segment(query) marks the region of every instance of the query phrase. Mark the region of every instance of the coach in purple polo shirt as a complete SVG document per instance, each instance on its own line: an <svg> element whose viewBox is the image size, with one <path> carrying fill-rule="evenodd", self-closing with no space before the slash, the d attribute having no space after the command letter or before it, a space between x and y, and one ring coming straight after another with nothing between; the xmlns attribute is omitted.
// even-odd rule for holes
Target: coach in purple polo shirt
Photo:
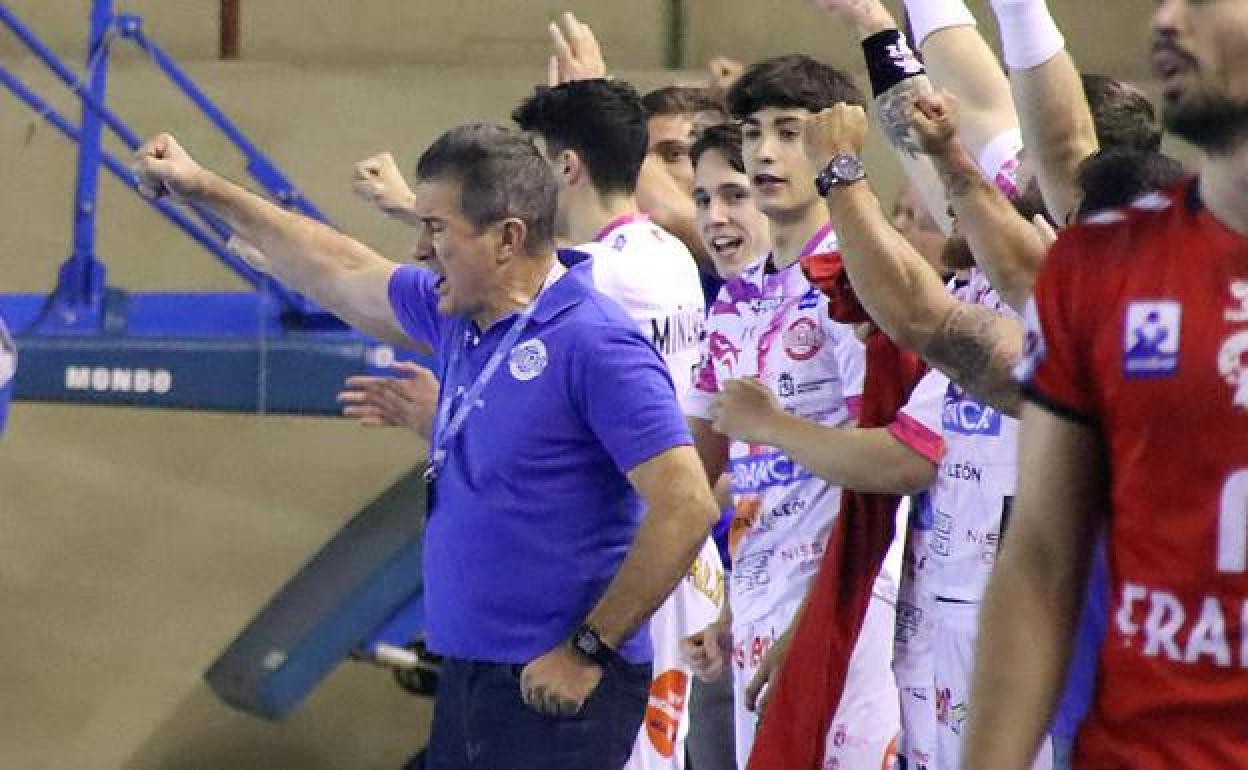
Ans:
<svg viewBox="0 0 1248 770"><path fill-rule="evenodd" d="M650 649L643 624L689 568L718 514L662 361L623 310L591 287L587 263L567 270L556 260L553 240L556 188L549 167L528 139L495 126L471 125L449 130L424 153L417 167L413 223L419 229L414 255L431 270L400 266L330 228L276 206L200 167L168 134L155 137L139 150L135 166L142 189L153 195L168 193L209 207L255 248L253 260L359 329L404 346L432 344L439 356L443 386L430 449L431 511L424 546L428 645L445 656L426 764L427 770L617 769L626 763L648 699Z"/></svg>

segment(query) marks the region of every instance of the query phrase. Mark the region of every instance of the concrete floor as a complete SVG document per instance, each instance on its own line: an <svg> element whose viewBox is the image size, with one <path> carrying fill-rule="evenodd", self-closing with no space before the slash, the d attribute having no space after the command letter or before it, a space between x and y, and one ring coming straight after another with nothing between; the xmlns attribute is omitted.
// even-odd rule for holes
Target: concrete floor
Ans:
<svg viewBox="0 0 1248 770"><path fill-rule="evenodd" d="M285 724L271 724L224 708L200 681L200 674L275 590L353 513L412 465L422 447L398 432L364 430L344 421L16 404L0 448L0 767L7 770L224 769L337 770L396 767L426 738L430 704L402 693L382 670L346 663Z"/></svg>

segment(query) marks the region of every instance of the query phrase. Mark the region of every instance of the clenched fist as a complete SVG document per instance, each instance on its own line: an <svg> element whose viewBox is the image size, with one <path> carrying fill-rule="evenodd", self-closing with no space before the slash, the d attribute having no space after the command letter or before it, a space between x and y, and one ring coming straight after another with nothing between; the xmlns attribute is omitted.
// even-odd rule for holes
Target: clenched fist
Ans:
<svg viewBox="0 0 1248 770"><path fill-rule="evenodd" d="M861 155L867 136L868 122L865 110L860 106L838 103L810 117L805 124L803 139L807 158L820 170L837 154Z"/></svg>
<svg viewBox="0 0 1248 770"><path fill-rule="evenodd" d="M411 213L414 194L407 184L392 155L388 152L382 152L358 162L354 168L352 178L352 187L356 194L388 215L402 218Z"/></svg>
<svg viewBox="0 0 1248 770"><path fill-rule="evenodd" d="M139 193L155 199L169 194L182 199L194 198L202 189L207 172L185 151L171 135L162 133L148 140L136 151L132 169L136 177Z"/></svg>

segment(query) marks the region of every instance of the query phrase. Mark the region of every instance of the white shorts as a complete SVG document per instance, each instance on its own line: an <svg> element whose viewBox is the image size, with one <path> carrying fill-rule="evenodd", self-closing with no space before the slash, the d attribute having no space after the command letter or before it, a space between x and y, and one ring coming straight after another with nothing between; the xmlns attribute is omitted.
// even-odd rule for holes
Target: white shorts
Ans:
<svg viewBox="0 0 1248 770"><path fill-rule="evenodd" d="M900 721L897 689L890 666L891 640L894 634L895 612L891 603L873 595L869 603L863 626L851 657L844 693L830 726L826 744L824 767L839 770L881 770L894 750ZM800 607L800 601L779 608L764 618L733 627L734 653L733 660L737 767L745 770L758 723L756 714L745 708L744 691L773 640L785 632Z"/></svg>
<svg viewBox="0 0 1248 770"><path fill-rule="evenodd" d="M680 649L681 640L702 630L718 617L725 587L721 560L714 542L708 539L689 574L679 582L673 592L650 619L650 631L654 653L654 677L642 725L626 770L682 770L685 766L685 744L689 729L688 707L693 674Z"/></svg>
<svg viewBox="0 0 1248 770"><path fill-rule="evenodd" d="M978 635L979 603L950 602L937 600L935 615L934 662L936 696L937 732L934 768L957 768L961 766L962 742L965 734L976 640ZM1033 770L1052 770L1051 743L1046 738L1033 765Z"/></svg>

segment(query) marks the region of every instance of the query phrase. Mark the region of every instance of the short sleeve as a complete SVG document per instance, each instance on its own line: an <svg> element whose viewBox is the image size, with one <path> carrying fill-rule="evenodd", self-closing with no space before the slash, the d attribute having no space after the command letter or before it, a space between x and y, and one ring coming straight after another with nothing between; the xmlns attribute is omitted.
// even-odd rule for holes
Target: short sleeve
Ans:
<svg viewBox="0 0 1248 770"><path fill-rule="evenodd" d="M388 296L393 311L402 328L412 339L437 346L440 342L447 320L437 312L438 296L436 289L437 277L428 270L412 265L403 265L392 273L388 288Z"/></svg>
<svg viewBox="0 0 1248 770"><path fill-rule="evenodd" d="M667 368L657 352L635 329L607 325L593 327L591 332L582 336L578 348L578 360L574 370L580 374L574 388L584 419L622 472L627 473L639 465L672 448L692 444L692 438L685 421Z"/></svg>
<svg viewBox="0 0 1248 770"><path fill-rule="evenodd" d="M1023 355L1015 371L1027 399L1059 416L1086 423L1095 421L1095 409L1085 356L1090 355L1091 343L1076 320L1090 314L1078 312L1079 290L1076 271L1079 251L1067 232L1053 247L1038 275L1033 295L1025 308L1024 319L1026 330Z"/></svg>
<svg viewBox="0 0 1248 770"><path fill-rule="evenodd" d="M930 369L913 389L906 403L899 411L894 422L887 427L888 432L901 443L936 465L942 460L945 452L945 446L942 436L942 421L943 405L949 382L947 376L935 369Z"/></svg>

